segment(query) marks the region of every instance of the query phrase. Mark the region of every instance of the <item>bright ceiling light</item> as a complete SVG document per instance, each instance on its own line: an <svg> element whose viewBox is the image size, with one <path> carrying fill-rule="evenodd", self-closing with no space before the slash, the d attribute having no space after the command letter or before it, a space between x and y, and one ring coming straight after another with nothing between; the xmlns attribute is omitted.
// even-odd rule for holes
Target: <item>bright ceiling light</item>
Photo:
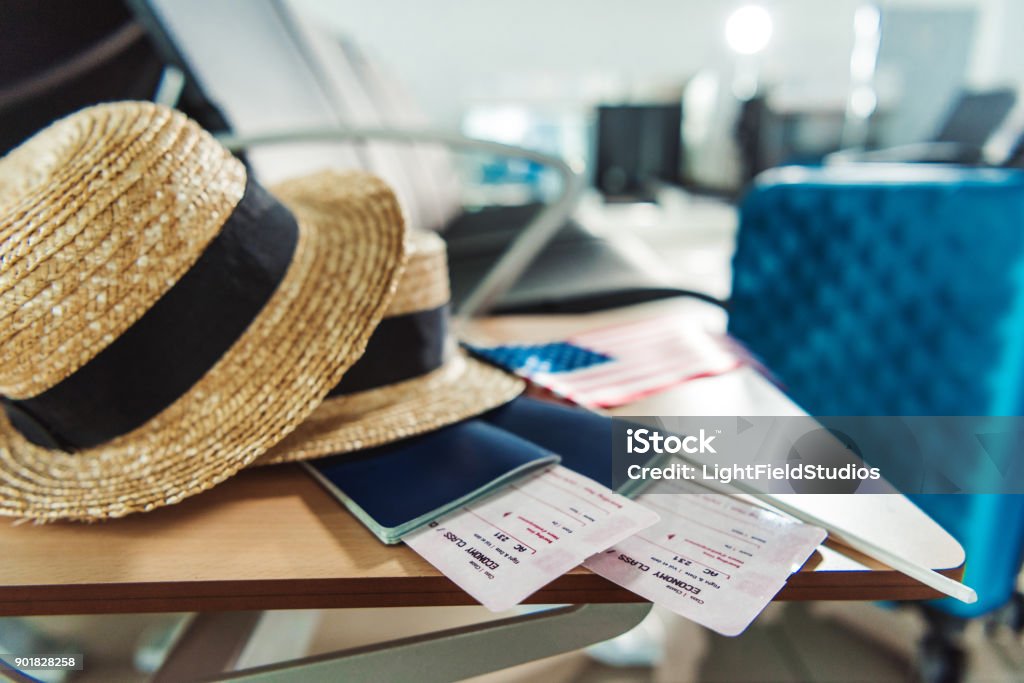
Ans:
<svg viewBox="0 0 1024 683"><path fill-rule="evenodd" d="M756 54L764 49L770 40L773 29L773 24L771 16L763 7L756 5L746 5L738 8L728 18L725 27L725 37L728 45L736 53L746 55Z"/></svg>

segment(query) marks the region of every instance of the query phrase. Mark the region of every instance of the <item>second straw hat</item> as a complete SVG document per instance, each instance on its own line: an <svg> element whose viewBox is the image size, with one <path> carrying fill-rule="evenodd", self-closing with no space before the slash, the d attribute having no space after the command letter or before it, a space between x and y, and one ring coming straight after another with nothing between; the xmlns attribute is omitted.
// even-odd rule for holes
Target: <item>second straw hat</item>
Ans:
<svg viewBox="0 0 1024 683"><path fill-rule="evenodd" d="M445 242L435 234L418 230L410 234L408 262L386 316L372 336L365 353L327 397L323 404L287 438L267 453L256 464L270 464L352 452L428 432L480 414L511 401L525 389L523 380L466 355L451 335L448 323L450 291Z"/></svg>
<svg viewBox="0 0 1024 683"><path fill-rule="evenodd" d="M224 481L282 439L311 413L360 355L391 300L404 260L404 226L394 194L379 180L362 174L321 173L286 184L276 199L249 177L244 166L211 136L180 113L148 103L116 103L87 108L46 128L0 161L0 427L0 514L40 521L105 519L174 503Z"/></svg>

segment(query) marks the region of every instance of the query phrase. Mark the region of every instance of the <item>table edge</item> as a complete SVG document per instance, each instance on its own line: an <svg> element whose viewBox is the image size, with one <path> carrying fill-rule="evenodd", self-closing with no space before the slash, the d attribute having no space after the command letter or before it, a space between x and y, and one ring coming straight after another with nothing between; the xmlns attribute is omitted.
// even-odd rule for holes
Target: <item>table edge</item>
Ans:
<svg viewBox="0 0 1024 683"><path fill-rule="evenodd" d="M476 605L476 601L444 576L341 579L291 579L154 583L9 586L0 587L0 616L38 616L49 615L297 609ZM829 600L921 600L943 597L938 592L895 571L876 570L868 572L845 571L797 572L774 599L782 601ZM640 602L644 599L595 574L587 572L564 575L524 601L533 604L563 604ZM963 566L939 571L959 581L963 573Z"/></svg>

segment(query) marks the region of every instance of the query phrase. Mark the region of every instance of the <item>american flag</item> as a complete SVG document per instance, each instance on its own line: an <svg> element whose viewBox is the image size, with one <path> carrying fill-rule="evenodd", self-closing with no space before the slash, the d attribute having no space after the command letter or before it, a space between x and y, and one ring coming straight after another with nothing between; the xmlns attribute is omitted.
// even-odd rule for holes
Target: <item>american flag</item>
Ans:
<svg viewBox="0 0 1024 683"><path fill-rule="evenodd" d="M490 347L472 346L472 351L487 360L521 375L557 396L586 407L609 408L623 405L689 380L723 373L742 365L742 358L733 346L693 326L692 322L675 316L660 316L587 331L559 341L539 344L514 344Z"/></svg>

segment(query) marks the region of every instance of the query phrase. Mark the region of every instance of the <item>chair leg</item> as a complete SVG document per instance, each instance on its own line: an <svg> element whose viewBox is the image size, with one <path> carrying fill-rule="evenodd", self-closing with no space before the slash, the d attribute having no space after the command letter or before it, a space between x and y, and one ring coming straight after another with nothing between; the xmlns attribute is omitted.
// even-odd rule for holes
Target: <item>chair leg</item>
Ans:
<svg viewBox="0 0 1024 683"><path fill-rule="evenodd" d="M927 623L927 630L918 646L917 672L922 683L960 683L963 679L966 671L967 657L962 645L962 635L968 620L946 614L928 606L922 606L922 612Z"/></svg>
<svg viewBox="0 0 1024 683"><path fill-rule="evenodd" d="M1011 597L1007 604L995 611L985 622L985 630L988 637L994 637L998 631L1005 628L1019 637L1024 631L1024 594L1016 591Z"/></svg>
<svg viewBox="0 0 1024 683"><path fill-rule="evenodd" d="M652 609L649 603L575 605L388 642L377 645L234 671L226 659L219 660L202 672L194 670L189 672L189 680L216 681L247 681L251 683L277 683L362 680L385 681L416 681L420 683L436 683L458 680L577 649L618 636L640 623ZM239 635L224 649L227 653L237 651L253 627L248 621L240 624ZM211 628L224 617L210 614L204 619Z"/></svg>

